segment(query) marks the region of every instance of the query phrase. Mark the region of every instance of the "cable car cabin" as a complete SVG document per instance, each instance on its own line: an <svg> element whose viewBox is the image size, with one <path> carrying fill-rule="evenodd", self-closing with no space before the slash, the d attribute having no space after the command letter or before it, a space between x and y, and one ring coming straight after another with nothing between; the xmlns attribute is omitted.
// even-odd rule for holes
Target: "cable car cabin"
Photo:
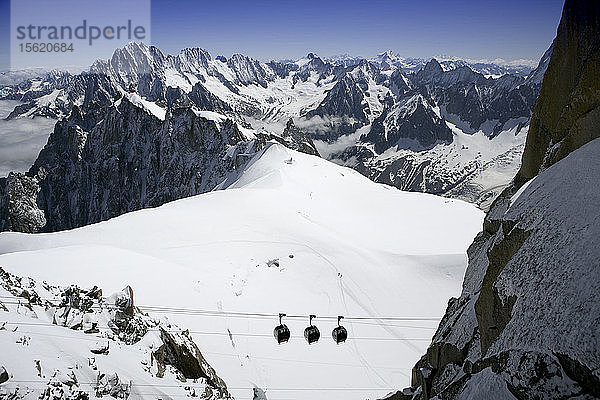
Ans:
<svg viewBox="0 0 600 400"><path fill-rule="evenodd" d="M320 332L316 326L312 325L308 327L307 327L304 332L304 336L308 344L312 344L318 341L320 337Z"/></svg>
<svg viewBox="0 0 600 400"><path fill-rule="evenodd" d="M274 329L274 336L279 344L287 343L290 337L290 331L286 324L281 324Z"/></svg>
<svg viewBox="0 0 600 400"><path fill-rule="evenodd" d="M280 312L279 317L279 325L275 327L274 332L274 336L279 344L286 343L290 338L290 331L287 325L283 324L282 321L282 317L287 315Z"/></svg>
<svg viewBox="0 0 600 400"><path fill-rule="evenodd" d="M310 324L304 331L304 336L309 345L314 343L318 341L320 337L320 332L318 328L316 326L312 325L312 319L316 317L315 315L310 315L309 318L309 324Z"/></svg>
<svg viewBox="0 0 600 400"><path fill-rule="evenodd" d="M346 340L348 336L346 328L340 325L340 320L344 317L339 315L338 320L338 325L337 327L333 329L332 334L333 339L336 343L337 344L344 343Z"/></svg>
<svg viewBox="0 0 600 400"><path fill-rule="evenodd" d="M344 326L339 326L335 328L334 328L332 332L332 336L337 345L338 344L345 342L348 336L347 331Z"/></svg>

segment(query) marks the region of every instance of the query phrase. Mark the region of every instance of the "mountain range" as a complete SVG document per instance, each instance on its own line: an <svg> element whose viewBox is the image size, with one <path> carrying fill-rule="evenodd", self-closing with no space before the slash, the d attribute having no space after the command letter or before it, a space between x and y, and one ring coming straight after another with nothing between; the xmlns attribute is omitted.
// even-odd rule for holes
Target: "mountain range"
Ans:
<svg viewBox="0 0 600 400"><path fill-rule="evenodd" d="M530 115L552 48L544 56L537 67L526 75L506 73L499 77L486 77L477 66L463 62L432 59L426 63L400 58L387 52L372 60L324 60L311 53L299 61L263 63L243 55L212 58L204 49L185 49L175 56L165 55L157 48L131 42L107 60L99 60L81 74L53 71L44 76L0 89L0 99L22 101L6 118L47 117L59 119L43 150L27 173L13 173L0 181L0 229L33 232L67 229L96 222L134 210L209 191L270 140L277 140L295 149L321 155L341 165L352 167L376 182L390 184L404 190L428 192L468 200L485 208L508 183L518 164Z"/></svg>
<svg viewBox="0 0 600 400"><path fill-rule="evenodd" d="M338 398L396 400L548 399L591 400L600 398L600 250L600 158L600 2L566 0L556 38L535 69L497 73L488 65L449 59L404 59L386 51L372 60L346 56L323 59L311 53L300 60L263 63L243 55L213 57L202 49L185 49L175 57L133 42L79 74L55 72L0 88L0 98L19 102L6 120L46 117L59 121L28 172L12 172L0 182L0 398L15 400L86 400L90 398L173 398L283 400ZM291 332L289 343L279 344L272 328L285 322ZM301 333L307 327L321 330L320 340L310 345ZM336 343L333 333L342 323L347 329L347 342Z"/></svg>

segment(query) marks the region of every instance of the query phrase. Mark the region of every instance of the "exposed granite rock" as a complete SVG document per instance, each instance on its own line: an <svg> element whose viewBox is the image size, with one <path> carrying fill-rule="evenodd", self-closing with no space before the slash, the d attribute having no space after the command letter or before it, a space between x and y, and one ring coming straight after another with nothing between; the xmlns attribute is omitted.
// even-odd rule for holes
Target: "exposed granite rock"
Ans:
<svg viewBox="0 0 600 400"><path fill-rule="evenodd" d="M522 184L584 144L600 136L600 33L598 29L600 22L600 3L593 1L578 0L580 1L566 1L562 17L554 44L554 48L539 97L536 103L527 140L521 168L516 178L516 184Z"/></svg>
<svg viewBox="0 0 600 400"><path fill-rule="evenodd" d="M357 128L368 123L368 106L364 100L365 96L358 84L351 75L346 75L338 81L332 89L328 91L324 100L313 110L309 111L306 115L307 119L317 116L328 118L334 117L339 118L341 122L331 124L330 131L326 135L315 133L311 135L317 139L328 141L334 140L343 135L354 132Z"/></svg>
<svg viewBox="0 0 600 400"><path fill-rule="evenodd" d="M254 388L253 389L253 399L251 400L268 400L268 399L265 392L261 389L256 387Z"/></svg>
<svg viewBox="0 0 600 400"><path fill-rule="evenodd" d="M153 354L153 357L159 366L159 370L158 377L164 372L164 366L169 365L173 366L182 374L185 379L198 379L203 378L211 386L215 388L221 388L218 397L226 397L228 395L225 382L219 377L215 371L204 358L197 346L191 338L188 331L176 332L160 327L160 336L163 343Z"/></svg>
<svg viewBox="0 0 600 400"><path fill-rule="evenodd" d="M293 119L291 117L287 123L285 128L281 136L270 134L259 134L259 139L263 141L270 140L274 140L293 150L294 150L308 154L319 156L319 153L311 137L295 126Z"/></svg>
<svg viewBox="0 0 600 400"><path fill-rule="evenodd" d="M232 120L216 122L195 113L191 107L172 107L163 121L123 98L114 105L103 108L93 103L82 108L75 106L69 117L58 122L45 147L26 176L12 174L4 183L1 224L4 229L33 232L69 229L100 221L146 207L155 207L170 201L212 190L230 172L239 167L237 154L251 154L257 151L255 138L245 136Z"/></svg>
<svg viewBox="0 0 600 400"><path fill-rule="evenodd" d="M0 384L1 384L8 381L10 377L4 366L0 367Z"/></svg>
<svg viewBox="0 0 600 400"><path fill-rule="evenodd" d="M38 231L46 225L46 219L43 211L38 206L37 199L40 188L37 177L29 177L20 173L10 173L7 178L0 178L0 231L6 230L33 233Z"/></svg>

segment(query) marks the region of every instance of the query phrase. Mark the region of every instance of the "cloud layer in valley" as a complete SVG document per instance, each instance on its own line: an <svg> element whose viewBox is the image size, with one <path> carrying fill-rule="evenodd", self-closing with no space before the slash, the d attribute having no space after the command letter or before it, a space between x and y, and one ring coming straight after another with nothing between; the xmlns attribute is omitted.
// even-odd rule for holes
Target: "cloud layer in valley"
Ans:
<svg viewBox="0 0 600 400"><path fill-rule="evenodd" d="M32 119L25 118L7 121L4 119L12 110L19 103L15 101L0 101L0 177L6 177L10 171L26 172L36 158L40 151L46 143L56 121L55 119L37 117Z"/></svg>

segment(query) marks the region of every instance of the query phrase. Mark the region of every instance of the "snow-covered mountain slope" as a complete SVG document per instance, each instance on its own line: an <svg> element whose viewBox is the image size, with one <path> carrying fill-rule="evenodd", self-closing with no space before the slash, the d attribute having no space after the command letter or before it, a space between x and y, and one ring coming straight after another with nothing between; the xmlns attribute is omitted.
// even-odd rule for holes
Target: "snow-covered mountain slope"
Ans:
<svg viewBox="0 0 600 400"><path fill-rule="evenodd" d="M107 395L116 398L149 398L195 396L204 399L230 398L225 384L205 360L198 348L186 331L170 323L166 317L154 318L136 309L134 293L129 286L120 292L104 298L102 289L95 286L87 290L74 286L59 287L10 274L0 268L0 346L2 353L0 364L0 399L49 399L58 400L100 398Z"/></svg>
<svg viewBox="0 0 600 400"><path fill-rule="evenodd" d="M481 225L482 212L467 203L419 193L409 193L372 182L357 172L271 142L248 166L224 183L224 189L177 201L152 209L142 210L71 231L32 235L7 232L0 234L0 265L11 273L59 284L99 285L109 293L130 284L136 293L136 304L229 312L266 313L262 315L171 313L170 320L189 329L204 356L227 383L229 391L238 399L251 399L253 385L265 390L268 398L285 400L308 396L315 399L347 398L356 399L383 394L409 381L410 367L427 345L447 298L458 293L466 262L465 248ZM297 317L283 318L292 331L292 339L286 345L277 345L272 333L280 311ZM343 345L335 345L330 335L339 314L345 316L350 339ZM318 343L309 347L301 335L308 322L308 314L318 315L314 322L323 333ZM399 317L408 319L390 320L385 317Z"/></svg>

